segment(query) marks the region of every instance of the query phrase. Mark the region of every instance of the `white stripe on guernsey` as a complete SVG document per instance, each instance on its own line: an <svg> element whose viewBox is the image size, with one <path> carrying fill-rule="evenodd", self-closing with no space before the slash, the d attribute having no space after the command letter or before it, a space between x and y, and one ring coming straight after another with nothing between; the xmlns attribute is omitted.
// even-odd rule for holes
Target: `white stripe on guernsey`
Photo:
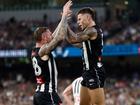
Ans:
<svg viewBox="0 0 140 105"><path fill-rule="evenodd" d="M48 63L49 68L50 72L49 70L50 74L50 78L49 87L49 92L52 92L52 74L51 76L52 72L51 62L49 58Z"/></svg>
<svg viewBox="0 0 140 105"><path fill-rule="evenodd" d="M41 84L40 91L40 92L44 92L45 88L45 84Z"/></svg>
<svg viewBox="0 0 140 105"><path fill-rule="evenodd" d="M91 45L89 40L88 43L90 51L91 53Z"/></svg>
<svg viewBox="0 0 140 105"><path fill-rule="evenodd" d="M55 81L55 90L57 93L57 76L58 74L56 64L55 59L54 62L54 69Z"/></svg>
<svg viewBox="0 0 140 105"><path fill-rule="evenodd" d="M38 84L37 87L35 91L38 91L40 86Z"/></svg>
<svg viewBox="0 0 140 105"><path fill-rule="evenodd" d="M84 59L86 64L86 71L88 69L89 71L89 62L87 53L87 49L84 41L83 44L83 49L84 53L83 51L84 55Z"/></svg>
<svg viewBox="0 0 140 105"><path fill-rule="evenodd" d="M102 40L102 47L104 43L103 38L103 33L101 34ZM103 47L101 50L103 54ZM102 31L102 30L101 29L101 31Z"/></svg>
<svg viewBox="0 0 140 105"><path fill-rule="evenodd" d="M54 100L52 94L53 93L50 93L51 99L51 100L53 104L54 105Z"/></svg>
<svg viewBox="0 0 140 105"><path fill-rule="evenodd" d="M96 73L96 76L98 80L99 89L100 88L100 84L101 82L99 78L98 72L96 68L94 68Z"/></svg>

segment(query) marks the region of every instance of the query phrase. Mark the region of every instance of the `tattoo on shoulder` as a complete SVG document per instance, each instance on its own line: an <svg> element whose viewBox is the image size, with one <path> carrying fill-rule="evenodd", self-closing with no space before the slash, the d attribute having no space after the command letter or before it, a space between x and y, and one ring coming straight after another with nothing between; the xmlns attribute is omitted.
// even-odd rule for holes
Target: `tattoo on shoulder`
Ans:
<svg viewBox="0 0 140 105"><path fill-rule="evenodd" d="M98 32L97 31L95 28L91 27L84 30L84 31L86 35L90 35Z"/></svg>
<svg viewBox="0 0 140 105"><path fill-rule="evenodd" d="M91 35L97 33L97 30L94 28L88 28L83 31L79 33L77 33L77 38L78 36L87 35Z"/></svg>

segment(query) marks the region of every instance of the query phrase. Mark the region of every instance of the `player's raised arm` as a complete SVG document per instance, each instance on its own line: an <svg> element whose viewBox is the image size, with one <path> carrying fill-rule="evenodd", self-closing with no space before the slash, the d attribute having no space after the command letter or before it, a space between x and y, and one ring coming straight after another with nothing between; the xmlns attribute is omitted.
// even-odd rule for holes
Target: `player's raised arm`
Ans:
<svg viewBox="0 0 140 105"><path fill-rule="evenodd" d="M69 15L70 13L71 15L71 11L70 8L72 4L72 1L70 0L63 6L63 11L61 20L59 24L56 29L52 35L53 37L54 35L54 37L50 43L45 44L40 48L39 55L41 56L48 55L57 45L60 41L62 41L67 33L67 28L68 24L67 23L67 19Z"/></svg>
<svg viewBox="0 0 140 105"><path fill-rule="evenodd" d="M70 0L63 6L63 11L59 14L63 17L61 18L66 18L65 17L68 19L72 17L71 16L72 11L70 9L71 4L72 6L72 1ZM59 25L61 24L60 22L57 28L56 28L52 36L55 37L56 34L59 29ZM66 16L63 15L67 15L67 18ZM63 20L64 19L62 19L62 20Z"/></svg>

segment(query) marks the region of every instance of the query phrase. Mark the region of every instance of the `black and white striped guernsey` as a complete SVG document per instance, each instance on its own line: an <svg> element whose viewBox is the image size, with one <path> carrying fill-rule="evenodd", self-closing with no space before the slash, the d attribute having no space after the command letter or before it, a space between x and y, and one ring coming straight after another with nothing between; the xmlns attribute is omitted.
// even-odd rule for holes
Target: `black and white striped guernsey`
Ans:
<svg viewBox="0 0 140 105"><path fill-rule="evenodd" d="M36 77L37 86L36 91L45 92L43 91L52 92L57 92L57 76L58 74L56 64L54 59L51 53L49 55L49 59L45 61L41 60L40 55L39 57L38 52L40 48L34 48L32 51L32 56L31 56L33 68L34 68L34 72Z"/></svg>
<svg viewBox="0 0 140 105"><path fill-rule="evenodd" d="M83 46L83 53L82 57L83 61L84 70L90 70L97 66L102 66L101 61L102 52L103 46L103 33L101 29L96 25L97 26L93 26L97 31L97 38L94 40L89 40L82 42Z"/></svg>

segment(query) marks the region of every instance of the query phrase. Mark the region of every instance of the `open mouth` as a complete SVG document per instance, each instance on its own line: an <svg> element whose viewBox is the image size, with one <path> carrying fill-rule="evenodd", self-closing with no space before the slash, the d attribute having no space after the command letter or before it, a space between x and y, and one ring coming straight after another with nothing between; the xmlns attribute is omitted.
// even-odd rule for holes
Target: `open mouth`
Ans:
<svg viewBox="0 0 140 105"><path fill-rule="evenodd" d="M80 28L82 28L82 25L79 25Z"/></svg>

